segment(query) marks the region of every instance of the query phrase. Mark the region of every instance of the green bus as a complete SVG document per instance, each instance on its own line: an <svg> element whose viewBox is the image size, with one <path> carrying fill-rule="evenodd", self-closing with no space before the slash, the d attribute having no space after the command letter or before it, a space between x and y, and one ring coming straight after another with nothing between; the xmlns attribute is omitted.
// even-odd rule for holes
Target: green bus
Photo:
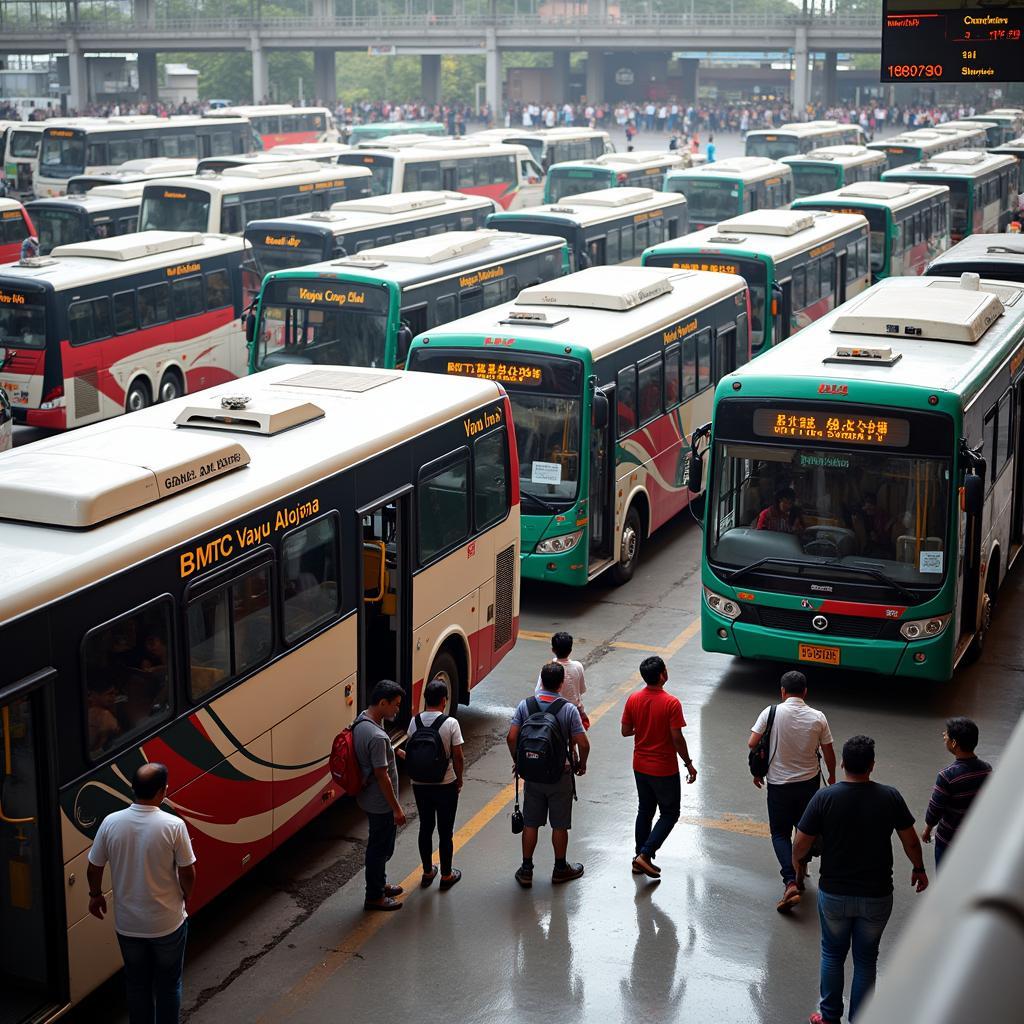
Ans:
<svg viewBox="0 0 1024 1024"><path fill-rule="evenodd" d="M867 218L870 228L871 279L875 282L887 277L922 274L929 261L950 246L950 217L949 188L943 185L869 181L796 200L792 209L808 209L859 214Z"/></svg>
<svg viewBox="0 0 1024 1024"><path fill-rule="evenodd" d="M624 153L609 153L591 160L571 161L552 164L547 171L544 185L543 202L547 204L555 203L580 193L626 186L662 191L668 171L690 165L690 155L657 151L635 151Z"/></svg>
<svg viewBox="0 0 1024 1024"><path fill-rule="evenodd" d="M888 165L885 154L861 145L845 145L818 148L807 153L783 158L781 162L788 165L792 169L794 191L797 198L816 195L863 181L877 181Z"/></svg>
<svg viewBox="0 0 1024 1024"><path fill-rule="evenodd" d="M607 571L616 584L632 578L645 539L687 506L688 436L709 416L714 383L750 357L746 286L739 276L632 267L592 267L543 286L523 290L515 301L439 327L413 340L407 369L496 380L508 390L516 432L521 513L521 568L523 577L579 586Z"/></svg>
<svg viewBox="0 0 1024 1024"><path fill-rule="evenodd" d="M349 131L347 142L353 146L364 141L400 138L404 136L419 136L446 137L448 133L446 126L438 122L422 121L397 121L395 122L373 122L353 125Z"/></svg>
<svg viewBox="0 0 1024 1024"><path fill-rule="evenodd" d="M705 651L938 681L949 679L959 662L982 651L999 585L1024 544L1024 291L1006 282L980 281L973 273L962 278L910 277L888 278L718 384L712 420L694 435L689 484L707 486L702 566L702 640Z"/></svg>
<svg viewBox="0 0 1024 1024"><path fill-rule="evenodd" d="M249 347L249 373L286 363L402 368L412 337L439 324L506 301L518 294L520 288L553 280L568 272L568 256L563 240L550 237L482 230L451 231L369 249L336 260L270 273L264 278L254 311L246 317L246 336Z"/></svg>
<svg viewBox="0 0 1024 1024"><path fill-rule="evenodd" d="M642 265L741 275L747 282L750 292L751 339L754 356L773 346L869 285L869 227L863 215L784 210L758 210L723 222L713 227L650 247L642 256Z"/></svg>

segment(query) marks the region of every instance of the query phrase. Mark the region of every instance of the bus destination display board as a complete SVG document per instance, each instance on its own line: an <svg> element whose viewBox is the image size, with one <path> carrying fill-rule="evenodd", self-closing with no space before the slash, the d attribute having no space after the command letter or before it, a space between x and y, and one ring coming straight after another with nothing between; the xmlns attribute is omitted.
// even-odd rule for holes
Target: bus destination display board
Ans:
<svg viewBox="0 0 1024 1024"><path fill-rule="evenodd" d="M852 443L886 447L907 447L910 435L910 422L906 419L878 415L865 410L847 410L831 413L809 410L779 410L760 407L753 412L753 430L755 437L782 438L834 443Z"/></svg>
<svg viewBox="0 0 1024 1024"><path fill-rule="evenodd" d="M1024 7L963 7L958 0L885 0L883 23L881 82L1024 82L1024 61L1022 57L1022 31L1024 27Z"/></svg>

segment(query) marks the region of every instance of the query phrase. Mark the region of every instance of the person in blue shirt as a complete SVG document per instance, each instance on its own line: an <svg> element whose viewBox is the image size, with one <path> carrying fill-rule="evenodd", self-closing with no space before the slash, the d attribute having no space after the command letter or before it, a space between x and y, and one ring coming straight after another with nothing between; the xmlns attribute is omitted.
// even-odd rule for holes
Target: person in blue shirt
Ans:
<svg viewBox="0 0 1024 1024"><path fill-rule="evenodd" d="M716 147L714 141L714 136L709 134L709 137L706 149L707 157L707 163L711 163L715 162Z"/></svg>

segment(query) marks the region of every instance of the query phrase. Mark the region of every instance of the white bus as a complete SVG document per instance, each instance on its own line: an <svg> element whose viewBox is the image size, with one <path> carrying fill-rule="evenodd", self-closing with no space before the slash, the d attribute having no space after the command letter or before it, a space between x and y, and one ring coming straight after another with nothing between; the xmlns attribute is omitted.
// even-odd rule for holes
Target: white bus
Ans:
<svg viewBox="0 0 1024 1024"><path fill-rule="evenodd" d="M782 162L791 167L793 175L794 199L834 190L863 181L878 181L888 165L885 154L864 146L844 146L821 147L806 153L783 158Z"/></svg>
<svg viewBox="0 0 1024 1024"><path fill-rule="evenodd" d="M351 147L341 143L302 143L281 145L272 150L203 158L197 163L196 172L209 171L219 172L227 168L286 162L310 161L326 164L337 163L337 157L342 153L351 151Z"/></svg>
<svg viewBox="0 0 1024 1024"><path fill-rule="evenodd" d="M144 185L139 183L99 186L85 193L37 200L28 203L26 208L32 218L39 244L39 255L46 255L57 246L133 233L137 230L139 209Z"/></svg>
<svg viewBox="0 0 1024 1024"><path fill-rule="evenodd" d="M276 105L267 104L216 108L206 111L204 116L212 119L243 118L249 121L263 149L270 149L281 145L324 142L338 142L340 137L333 115L326 107L296 107L284 104Z"/></svg>
<svg viewBox="0 0 1024 1024"><path fill-rule="evenodd" d="M13 198L30 199L35 195L35 179L38 172L38 160L43 128L48 122L4 122L5 128L0 139L0 158L7 194Z"/></svg>
<svg viewBox="0 0 1024 1024"><path fill-rule="evenodd" d="M563 126L536 130L507 128L486 129L469 135L468 140L484 142L499 142L526 146L534 160L546 171L554 163L593 159L616 150L607 132L599 129Z"/></svg>
<svg viewBox="0 0 1024 1024"><path fill-rule="evenodd" d="M369 170L301 161L226 168L220 172L204 172L193 177L152 180L144 188L139 222L141 230L184 230L241 235L249 221L328 209L333 203L369 194L372 179Z"/></svg>
<svg viewBox="0 0 1024 1024"><path fill-rule="evenodd" d="M101 420L241 376L245 371L247 356L242 322L242 261L245 249L241 238L177 232L146 232L57 247L51 254L0 268L0 346L5 355L0 372L0 386L8 392L17 422L52 429L66 429Z"/></svg>
<svg viewBox="0 0 1024 1024"><path fill-rule="evenodd" d="M441 677L450 685L450 715L516 644L519 610L519 495L508 399L496 383L341 367L301 368L289 366L134 415L0 455L0 648L0 739L6 864L0 930L8 938L4 963L5 1024L50 1024L122 966L111 914L103 922L88 914L87 852L105 815L131 804L131 774L145 760L171 765L167 807L185 821L201 867L188 909L195 913L341 796L327 766L332 739L364 706L375 681L391 677L406 689L402 720L420 710L423 681Z"/></svg>
<svg viewBox="0 0 1024 1024"><path fill-rule="evenodd" d="M114 168L100 169L72 177L68 180L66 192L68 196L84 194L97 186L120 185L127 185L170 176L180 177L195 174L197 170L197 161L192 158L157 158L151 159L130 160Z"/></svg>

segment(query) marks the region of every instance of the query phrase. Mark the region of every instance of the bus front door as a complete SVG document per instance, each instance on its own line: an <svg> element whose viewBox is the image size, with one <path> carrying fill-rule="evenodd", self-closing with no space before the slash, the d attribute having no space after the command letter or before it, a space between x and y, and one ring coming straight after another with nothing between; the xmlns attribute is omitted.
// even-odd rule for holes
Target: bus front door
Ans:
<svg viewBox="0 0 1024 1024"><path fill-rule="evenodd" d="M611 463L614 453L614 445L612 439L612 418L609 413L610 402L599 392L605 398L603 415L599 414L595 404L590 433L589 498L589 562L592 569L612 557L611 542L614 531L613 484L614 478Z"/></svg>
<svg viewBox="0 0 1024 1024"><path fill-rule="evenodd" d="M52 759L56 746L52 723L52 687L57 674L50 668L0 689L0 935L4 935L0 990L0 1024L20 1024L49 1018L67 1002L64 902L56 813L56 788Z"/></svg>
<svg viewBox="0 0 1024 1024"><path fill-rule="evenodd" d="M1010 534L1010 561L1014 560L1019 549L1024 542L1024 381L1019 381L1014 385L1015 420L1016 437L1013 441L1014 463L1014 478Z"/></svg>
<svg viewBox="0 0 1024 1024"><path fill-rule="evenodd" d="M410 492L406 492L359 511L363 552L360 567L363 598L360 609L359 640L359 707L365 707L371 689L380 679L392 679L407 691L400 720L405 721L411 712L411 653L410 649L411 565L408 537L410 518Z"/></svg>

